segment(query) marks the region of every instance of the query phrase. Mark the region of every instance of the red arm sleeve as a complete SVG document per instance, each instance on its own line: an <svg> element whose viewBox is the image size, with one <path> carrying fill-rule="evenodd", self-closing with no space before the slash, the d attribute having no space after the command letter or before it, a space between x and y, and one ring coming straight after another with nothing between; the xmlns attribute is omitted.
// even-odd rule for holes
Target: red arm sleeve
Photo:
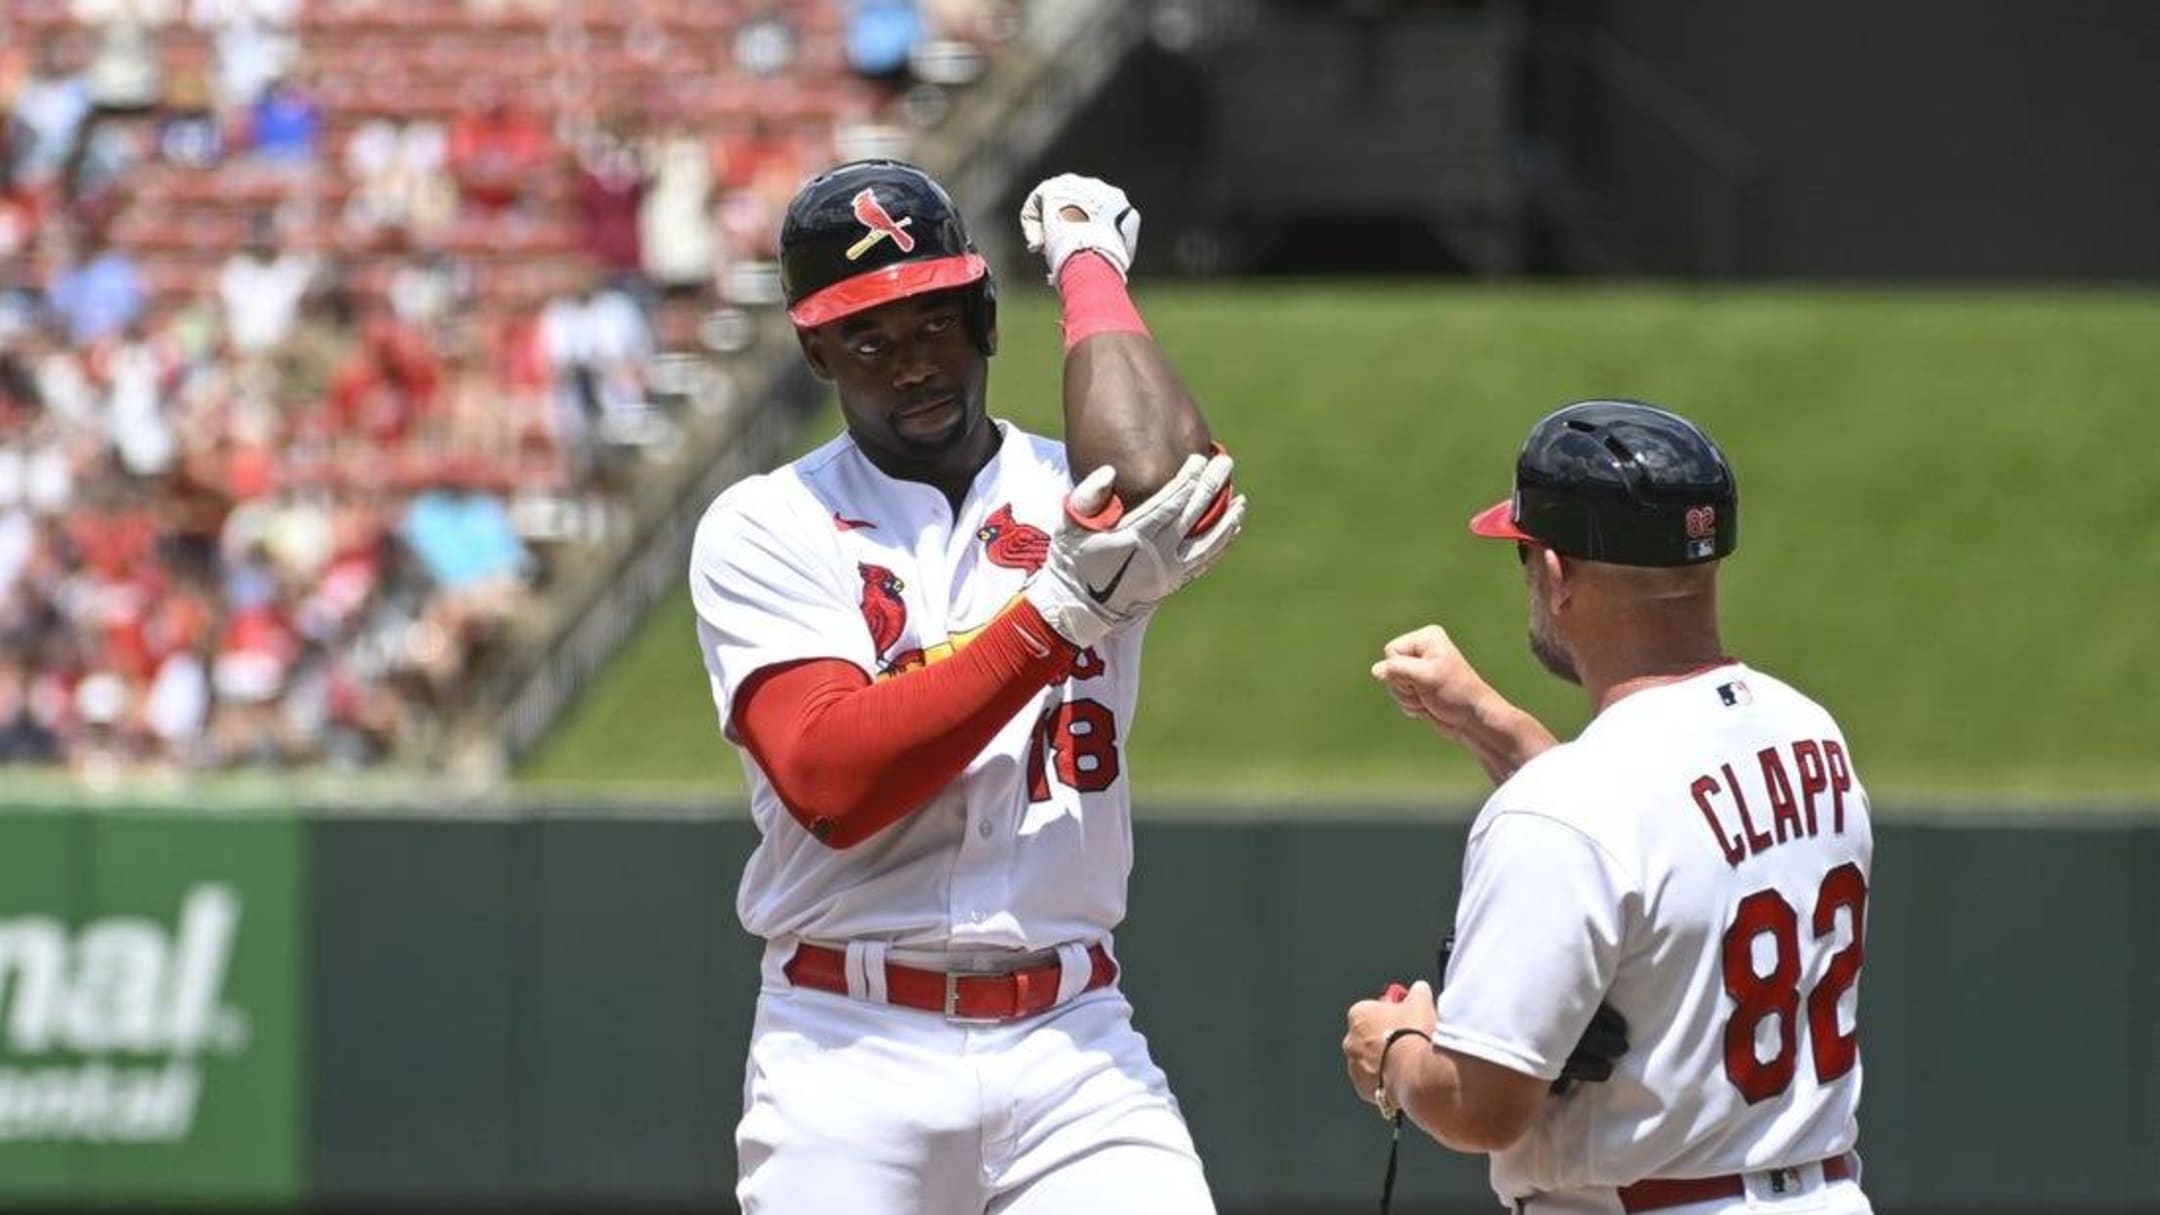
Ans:
<svg viewBox="0 0 2160 1215"><path fill-rule="evenodd" d="M1025 600L1007 611L953 657L875 684L854 664L833 658L770 667L745 682L734 707L736 730L794 818L822 842L836 849L850 848L910 814L952 780L1039 691L1065 678L1076 653Z"/></svg>

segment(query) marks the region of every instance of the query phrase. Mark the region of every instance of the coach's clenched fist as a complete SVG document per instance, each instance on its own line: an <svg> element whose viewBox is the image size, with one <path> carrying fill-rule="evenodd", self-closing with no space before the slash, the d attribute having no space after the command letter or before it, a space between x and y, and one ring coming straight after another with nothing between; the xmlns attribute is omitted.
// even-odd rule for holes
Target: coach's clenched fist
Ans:
<svg viewBox="0 0 2160 1215"><path fill-rule="evenodd" d="M1382 659L1373 665L1372 672L1407 716L1428 720L1451 737L1473 720L1480 709L1499 697L1464 657L1444 628L1430 624L1387 642Z"/></svg>
<svg viewBox="0 0 2160 1215"><path fill-rule="evenodd" d="M1445 737L1471 751L1496 781L1503 780L1528 760L1555 744L1553 736L1540 723L1501 696L1477 673L1442 626L1428 625L1390 640L1370 671L1405 715L1428 722Z"/></svg>

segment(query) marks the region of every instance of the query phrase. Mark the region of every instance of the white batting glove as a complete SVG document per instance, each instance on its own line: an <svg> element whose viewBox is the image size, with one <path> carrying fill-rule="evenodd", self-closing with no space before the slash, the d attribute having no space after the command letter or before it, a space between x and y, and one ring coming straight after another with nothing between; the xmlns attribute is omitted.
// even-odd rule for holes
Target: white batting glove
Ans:
<svg viewBox="0 0 2160 1215"><path fill-rule="evenodd" d="M1229 485L1234 462L1226 455L1192 455L1167 484L1138 507L1119 514L1111 488L1116 472L1107 466L1096 470L1073 488L1043 568L1032 577L1023 592L1055 631L1076 646L1088 647L1142 616L1150 607L1202 575L1226 552L1241 530L1246 500L1239 494L1211 519L1207 517Z"/></svg>
<svg viewBox="0 0 2160 1215"><path fill-rule="evenodd" d="M1099 253L1125 278L1136 253L1141 216L1121 189L1098 179L1068 173L1044 180L1029 194L1020 212L1021 226L1028 250L1044 254L1050 285L1055 286L1064 263L1076 253L1087 249ZM1069 218L1067 208L1079 213L1083 218Z"/></svg>

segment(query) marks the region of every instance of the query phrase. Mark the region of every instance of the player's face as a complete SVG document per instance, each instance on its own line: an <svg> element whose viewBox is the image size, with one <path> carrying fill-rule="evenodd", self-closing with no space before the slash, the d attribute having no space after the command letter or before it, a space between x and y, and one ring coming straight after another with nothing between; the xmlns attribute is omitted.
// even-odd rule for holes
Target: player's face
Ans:
<svg viewBox="0 0 2160 1215"><path fill-rule="evenodd" d="M1548 550L1528 545L1521 545L1529 602L1529 647L1533 655L1548 672L1569 683L1580 684L1580 674L1553 619L1550 564L1557 560Z"/></svg>
<svg viewBox="0 0 2160 1215"><path fill-rule="evenodd" d="M859 445L880 462L912 467L938 465L980 443L988 433L986 406L987 362L967 326L962 291L947 291L908 298L852 315L802 334L803 349L815 372L834 383L849 430Z"/></svg>

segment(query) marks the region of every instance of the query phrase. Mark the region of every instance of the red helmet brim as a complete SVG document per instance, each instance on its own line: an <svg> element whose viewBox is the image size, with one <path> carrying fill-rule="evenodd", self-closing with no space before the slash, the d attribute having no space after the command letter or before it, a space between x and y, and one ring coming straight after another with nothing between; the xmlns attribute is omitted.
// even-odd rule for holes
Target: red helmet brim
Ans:
<svg viewBox="0 0 2160 1215"><path fill-rule="evenodd" d="M979 254L967 253L952 256L896 263L837 282L803 299L788 311L790 319L797 327L812 328L903 298L970 285L986 276L988 266Z"/></svg>

